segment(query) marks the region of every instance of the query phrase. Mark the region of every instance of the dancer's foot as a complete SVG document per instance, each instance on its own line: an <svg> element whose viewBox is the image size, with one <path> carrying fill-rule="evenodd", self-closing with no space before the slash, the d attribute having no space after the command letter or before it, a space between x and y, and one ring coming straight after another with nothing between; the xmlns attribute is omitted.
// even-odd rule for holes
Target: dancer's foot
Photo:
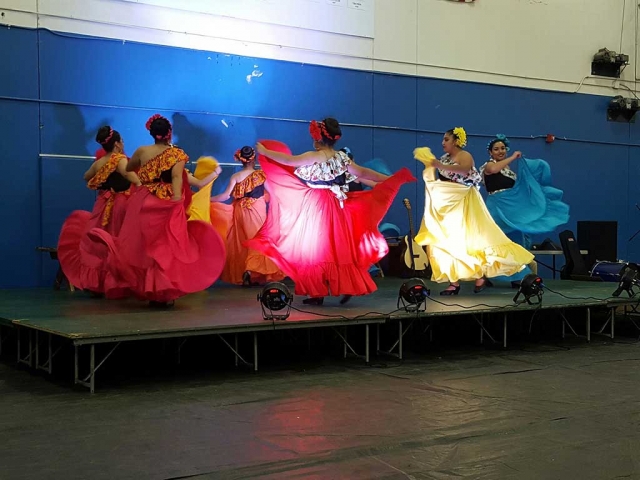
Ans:
<svg viewBox="0 0 640 480"><path fill-rule="evenodd" d="M486 288L493 287L493 283L488 279L485 277L483 277L475 281L474 293L478 293L486 289Z"/></svg>
<svg viewBox="0 0 640 480"><path fill-rule="evenodd" d="M324 297L311 297L303 300L303 304L310 305L323 305Z"/></svg>
<svg viewBox="0 0 640 480"><path fill-rule="evenodd" d="M458 295L460 290L460 285L458 284L451 283L446 289L440 292L440 296L445 296Z"/></svg>
<svg viewBox="0 0 640 480"><path fill-rule="evenodd" d="M173 307L176 303L174 301L166 302L150 301L148 305L152 308L164 309Z"/></svg>
<svg viewBox="0 0 640 480"><path fill-rule="evenodd" d="M340 305L343 305L347 303L352 297L352 295L343 295L343 296L340 300Z"/></svg>
<svg viewBox="0 0 640 480"><path fill-rule="evenodd" d="M243 274L242 281L242 286L245 287L250 287L251 285L251 275L249 271L245 271Z"/></svg>

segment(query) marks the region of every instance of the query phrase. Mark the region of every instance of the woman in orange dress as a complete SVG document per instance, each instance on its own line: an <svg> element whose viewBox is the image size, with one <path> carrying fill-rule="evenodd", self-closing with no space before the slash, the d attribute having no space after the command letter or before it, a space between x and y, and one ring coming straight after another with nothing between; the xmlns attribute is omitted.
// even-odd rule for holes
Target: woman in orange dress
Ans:
<svg viewBox="0 0 640 480"><path fill-rule="evenodd" d="M232 175L226 189L221 193L211 198L211 202L222 202L232 197L233 201L232 221L226 238L227 260L221 277L223 281L234 284L247 286L263 284L272 281L279 281L285 277L284 273L268 258L257 251L244 246L243 242L254 237L266 220L267 210L267 205L264 185L266 178L264 171L255 169L255 161L256 155L254 149L249 146L245 146L235 152L234 159L242 163L243 167L240 171Z"/></svg>
<svg viewBox="0 0 640 480"><path fill-rule="evenodd" d="M154 140L153 144L138 148L127 165L127 171L137 170L142 185L131 197L119 235L114 237L101 230L93 229L90 233L103 242L108 248L108 264L109 274L105 281L105 294L109 299L130 295L150 302L152 306L166 306L174 300L186 294L201 291L212 285L220 275L225 261L225 249L223 240L209 223L195 220L187 221L186 210L192 201L187 174L184 168L188 158L184 151L171 145L172 127L167 119L159 115L155 115L147 121L147 128Z"/></svg>
<svg viewBox="0 0 640 480"><path fill-rule="evenodd" d="M123 153L124 145L121 135L109 126L103 126L97 133L96 140L102 147L104 154L99 156L84 175L88 188L96 190L98 195L92 212L78 210L71 213L64 223L60 234L58 246L58 257L63 271L71 284L78 288L100 294L104 291L105 266L103 254L99 244L95 244L87 234L92 228L102 229L114 235L118 234L122 225L126 210L126 205L131 193L131 184L141 185L136 173L126 171L128 160Z"/></svg>

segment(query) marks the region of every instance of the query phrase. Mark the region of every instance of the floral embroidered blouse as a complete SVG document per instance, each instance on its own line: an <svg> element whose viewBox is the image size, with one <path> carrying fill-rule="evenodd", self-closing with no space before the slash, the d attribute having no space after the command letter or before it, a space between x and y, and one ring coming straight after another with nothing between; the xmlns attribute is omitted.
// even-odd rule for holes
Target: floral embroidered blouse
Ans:
<svg viewBox="0 0 640 480"><path fill-rule="evenodd" d="M239 205L243 208L249 208L260 198L264 196L264 184L266 179L266 175L263 170L255 170L240 182L236 183L231 193L231 195L234 201L239 201Z"/></svg>
<svg viewBox="0 0 640 480"><path fill-rule="evenodd" d="M122 194L127 196L131 193L130 186L130 182L119 173L117 171L117 167L120 160L128 158L124 154L118 153L112 153L109 159L96 173L87 183L88 188L95 190L101 190L105 192L106 203L102 215L101 224L104 228L109 224L115 200L115 194Z"/></svg>
<svg viewBox="0 0 640 480"><path fill-rule="evenodd" d="M458 183L468 186L472 186L479 188L480 183L482 182L482 178L475 166L468 172L464 173L456 172L452 172L445 170L437 170L442 180ZM451 158L449 154L445 154L440 159L441 162L446 165L457 165Z"/></svg>
<svg viewBox="0 0 640 480"><path fill-rule="evenodd" d="M138 175L143 186L159 198L164 199L170 199L174 194L171 182L171 170L173 166L180 162L188 162L189 158L184 151L179 148L171 146L139 168Z"/></svg>
<svg viewBox="0 0 640 480"><path fill-rule="evenodd" d="M294 173L310 187L315 188L326 188L332 191L341 204L347 198L346 194L349 190L348 184L358 178L350 173L349 174L348 167L352 162L346 153L342 151L336 151L332 157L323 162L316 162L310 165L306 165L296 168Z"/></svg>

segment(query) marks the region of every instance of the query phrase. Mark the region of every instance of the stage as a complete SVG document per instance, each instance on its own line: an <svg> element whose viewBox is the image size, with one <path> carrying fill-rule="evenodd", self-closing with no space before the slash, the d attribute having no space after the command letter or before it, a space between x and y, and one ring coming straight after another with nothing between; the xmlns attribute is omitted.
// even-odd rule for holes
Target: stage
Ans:
<svg viewBox="0 0 640 480"><path fill-rule="evenodd" d="M146 303L133 300L111 301L92 297L83 292L55 291L50 289L0 290L0 347L14 340L17 364L52 373L57 353L66 347L74 350L74 382L95 391L96 373L123 342L168 339L178 340L178 358L185 341L191 337L217 336L232 352L236 365L243 364L257 372L259 364L259 340L266 332L290 330L307 330L309 337L315 329L329 329L341 339L344 357L351 354L361 357L368 365L372 349L376 355L389 355L403 359L403 338L411 334L413 325L420 324L422 333L432 335L434 322L445 322L453 317L465 316L477 325L479 343L487 340L506 348L509 321L516 315L528 315L531 320L544 317L543 312L554 311L562 323L562 332L577 335L575 323L583 321L582 336L589 342L592 334L591 315L593 309L608 310L609 320L595 333L602 333L608 327L607 335L613 338L616 307L637 306L638 299L621 296L617 298L610 297L618 284L605 282L546 281L541 304L514 303L515 290L507 284L499 284L478 294L473 293L473 283L463 285L459 296L443 297L437 293L446 286L427 282L432 294L420 311L406 311L397 304L399 287L406 280L390 277L377 279L378 291L366 297L355 297L345 305L339 305L339 297L327 297L323 306L302 305L302 297L295 297L287 320L264 320L257 296L261 291L260 287L245 288L217 285L206 291L179 299L173 308L152 310ZM250 335L252 348L243 350L239 346L239 339ZM573 312L571 320L565 313L569 311Z"/></svg>

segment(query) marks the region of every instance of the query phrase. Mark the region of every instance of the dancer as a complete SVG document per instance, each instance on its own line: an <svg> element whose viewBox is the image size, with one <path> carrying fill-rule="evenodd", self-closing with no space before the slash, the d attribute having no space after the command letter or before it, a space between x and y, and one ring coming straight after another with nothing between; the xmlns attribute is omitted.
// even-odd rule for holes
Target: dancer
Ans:
<svg viewBox="0 0 640 480"><path fill-rule="evenodd" d="M342 296L341 303L345 303L354 295L363 295L373 292L377 288L367 269L387 254L389 247L377 228L402 184L416 180L406 168L389 177L357 165L344 152L336 151L334 146L342 134L338 120L327 118L319 122L311 121L310 130L315 149L294 157L286 145L275 141L264 141L257 144L256 150L260 154L259 162L267 177L265 185L270 195L270 202L267 220L255 237L244 243L271 258L281 270L295 282L295 294L310 296L303 303L321 305L326 295ZM372 190L346 193L348 185L357 177L379 182Z"/></svg>
<svg viewBox="0 0 640 480"><path fill-rule="evenodd" d="M172 127L168 119L156 114L149 119L146 126L154 140L153 144L138 148L127 166L128 171L137 170L142 186L131 197L119 236L113 237L93 228L90 233L105 244L108 250L108 263L109 273L105 281L105 295L109 298L115 298L131 294L156 306L165 306L183 295L204 290L214 283L222 271L225 255L224 242L210 224L200 221L187 221L186 210L191 202L191 192L184 166L188 158L184 151L171 145Z"/></svg>
<svg viewBox="0 0 640 480"><path fill-rule="evenodd" d="M278 281L284 279L284 274L269 258L255 250L244 247L243 242L254 237L266 220L267 208L264 185L266 178L264 171L255 169L255 161L256 155L254 149L249 146L245 146L235 152L234 159L242 164L243 168L238 172L232 175L228 184L223 192L211 198L212 203L223 202L233 196L233 205L232 221L226 239L227 260L221 276L222 281L234 284L247 286L264 284L271 281Z"/></svg>
<svg viewBox="0 0 640 480"><path fill-rule="evenodd" d="M83 175L88 187L99 192L92 212L79 210L72 212L63 224L58 243L58 257L63 271L71 284L77 288L101 294L104 290L104 279L106 270L99 247L86 234L92 228L103 229L113 235L118 235L124 219L131 184L140 186L140 180L135 173L126 171L128 159L123 153L124 143L120 133L107 126L102 126L96 136L96 141L101 145L104 152Z"/></svg>
<svg viewBox="0 0 640 480"><path fill-rule="evenodd" d="M549 164L543 160L524 159L518 150L508 157L510 142L506 136L499 134L488 143L487 147L490 157L489 161L479 168L488 194L486 205L494 220L505 233L520 232L523 236L523 247L530 248L530 235L550 232L569 221L569 206L562 201L563 192L549 185L551 178ZM510 168L510 164L521 157L517 174Z"/></svg>
<svg viewBox="0 0 640 480"><path fill-rule="evenodd" d="M428 247L428 254L432 271L432 279L437 282L450 282L449 287L439 293L442 295L458 295L461 280L475 280L474 292L479 292L492 285L488 278L503 275L511 275L521 270L533 260L533 255L509 239L500 229L492 219L479 192L481 177L474 165L473 157L463 149L466 145L466 133L463 128L457 127L444 133L442 144L445 154L438 161L427 147L419 148L414 151L414 157L425 165L423 173L426 197L424 215L420 229L415 239L418 244ZM436 168L440 178L436 180Z"/></svg>

